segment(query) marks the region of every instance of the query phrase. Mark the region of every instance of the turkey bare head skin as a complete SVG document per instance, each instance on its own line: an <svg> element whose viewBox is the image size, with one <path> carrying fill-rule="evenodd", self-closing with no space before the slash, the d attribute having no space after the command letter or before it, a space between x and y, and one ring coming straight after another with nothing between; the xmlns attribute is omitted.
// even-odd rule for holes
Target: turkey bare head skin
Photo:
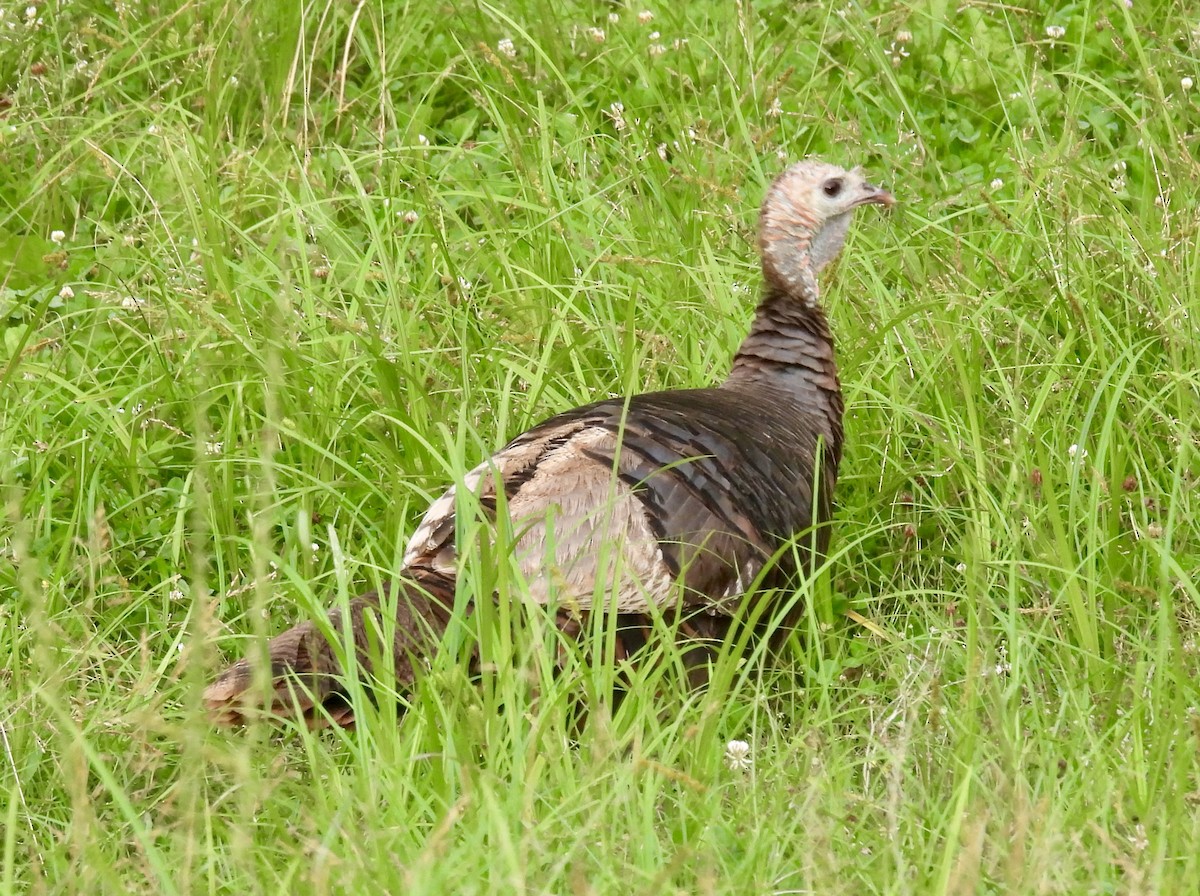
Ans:
<svg viewBox="0 0 1200 896"><path fill-rule="evenodd" d="M550 613L566 638L588 632L590 613L615 613L616 661L632 656L668 622L693 683L702 683L717 646L748 619L776 636L791 629L801 611L795 585L827 551L842 436L843 404L830 329L820 303L817 276L841 251L854 210L866 204L893 205L892 194L867 182L863 173L811 159L796 163L777 177L766 194L758 223L764 294L726 380L712 387L655 392L590 404L553 417L520 435L462 479L485 523L496 526L502 508L511 523L512 562L527 586L521 599L530 611ZM452 623L470 616L477 595L457 594L456 490L453 486L430 506L408 543L401 569L383 595L366 594L320 621L305 621L270 640L265 649L228 667L204 692L204 703L216 723L236 725L261 715L297 716L313 727L355 724L344 681L350 672L368 682L391 636L388 693L409 692Z"/></svg>

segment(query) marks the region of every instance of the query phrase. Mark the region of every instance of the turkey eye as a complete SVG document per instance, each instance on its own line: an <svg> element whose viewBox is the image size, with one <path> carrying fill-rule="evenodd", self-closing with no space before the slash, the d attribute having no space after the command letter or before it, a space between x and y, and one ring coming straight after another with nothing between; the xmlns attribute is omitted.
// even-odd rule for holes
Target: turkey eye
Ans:
<svg viewBox="0 0 1200 896"><path fill-rule="evenodd" d="M825 182L823 186L823 190L826 195L832 198L837 196L841 191L843 184L841 179L837 178L833 178Z"/></svg>

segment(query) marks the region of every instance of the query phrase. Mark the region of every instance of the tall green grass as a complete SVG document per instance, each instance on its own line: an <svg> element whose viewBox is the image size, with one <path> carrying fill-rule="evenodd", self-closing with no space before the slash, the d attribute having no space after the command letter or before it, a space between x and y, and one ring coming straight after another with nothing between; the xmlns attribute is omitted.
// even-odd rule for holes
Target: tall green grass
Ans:
<svg viewBox="0 0 1200 896"><path fill-rule="evenodd" d="M0 892L809 893L1184 893L1200 878L1198 435L1200 412L1200 148L1200 36L1194 11L1175 3L971 4L616 3L74 3L6 7L0 22L0 480L5 510L0 526ZM572 649L537 619L501 619L482 634L489 664L481 685L470 683L448 649L402 717L355 688L359 730L312 735L290 728L211 732L198 703L203 681L259 638L388 579L425 504L482 457L537 420L593 398L719 380L751 316L757 286L754 217L766 183L790 160L810 153L870 170L902 203L888 219L863 213L826 288L849 409L836 534L826 572L803 588L807 617L783 663L725 660L706 694L683 690L669 649L614 706L602 629ZM475 589L515 588L481 553L464 560ZM751 768L728 768L727 741L750 744Z"/></svg>

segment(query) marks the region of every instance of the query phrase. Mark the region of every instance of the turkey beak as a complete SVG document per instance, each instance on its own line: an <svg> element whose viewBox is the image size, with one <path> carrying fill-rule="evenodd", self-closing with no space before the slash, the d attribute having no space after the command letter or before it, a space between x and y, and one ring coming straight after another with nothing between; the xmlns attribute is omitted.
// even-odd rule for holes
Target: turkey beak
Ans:
<svg viewBox="0 0 1200 896"><path fill-rule="evenodd" d="M879 204L889 209L894 206L896 201L891 193L885 189L873 185L869 183L864 182L861 187L863 195L854 205Z"/></svg>

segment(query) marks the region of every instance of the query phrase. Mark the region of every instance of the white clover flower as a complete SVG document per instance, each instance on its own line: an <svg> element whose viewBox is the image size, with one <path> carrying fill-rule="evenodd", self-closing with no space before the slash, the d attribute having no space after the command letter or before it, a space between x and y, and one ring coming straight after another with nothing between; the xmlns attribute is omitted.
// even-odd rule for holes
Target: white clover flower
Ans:
<svg viewBox="0 0 1200 896"><path fill-rule="evenodd" d="M497 51L502 55L511 59L516 57L517 51L513 41L509 38L503 38L497 42Z"/></svg>
<svg viewBox="0 0 1200 896"><path fill-rule="evenodd" d="M414 210L410 209L401 213L397 213L400 218L407 224L415 224L419 219L419 214Z"/></svg>
<svg viewBox="0 0 1200 896"><path fill-rule="evenodd" d="M1185 75L1180 81L1181 89L1186 92L1190 91L1194 87L1194 82L1192 78Z"/></svg>
<svg viewBox="0 0 1200 896"><path fill-rule="evenodd" d="M666 54L666 48L663 44L657 43L652 43L648 49L649 54L652 56L660 56Z"/></svg>
<svg viewBox="0 0 1200 896"><path fill-rule="evenodd" d="M1113 164L1111 169L1112 175L1110 182L1110 187L1113 192L1119 192L1126 186L1126 182L1127 163L1121 160Z"/></svg>
<svg viewBox="0 0 1200 896"><path fill-rule="evenodd" d="M205 451L206 455L213 456L219 455L223 453L223 442L219 441L207 441L205 444Z"/></svg>
<svg viewBox="0 0 1200 896"><path fill-rule="evenodd" d="M615 128L619 131L622 131L628 126L623 116L624 107L622 102L617 101L611 104L606 114L613 122Z"/></svg>
<svg viewBox="0 0 1200 896"><path fill-rule="evenodd" d="M1065 27L1057 25L1050 25L1045 28L1045 34L1053 41L1061 39L1064 37L1066 32Z"/></svg>
<svg viewBox="0 0 1200 896"><path fill-rule="evenodd" d="M50 235L50 240L56 244L61 244L65 239L66 235L63 230L53 230Z"/></svg>
<svg viewBox="0 0 1200 896"><path fill-rule="evenodd" d="M990 188L992 191L996 191L1000 189L1004 186L1004 181L1000 178L994 178L990 184Z"/></svg>
<svg viewBox="0 0 1200 896"><path fill-rule="evenodd" d="M1068 448L1068 457L1072 460L1082 460L1088 458L1088 451L1076 444L1071 444Z"/></svg>
<svg viewBox="0 0 1200 896"><path fill-rule="evenodd" d="M1143 852L1148 848L1150 842L1147 836L1144 824L1138 823L1134 830L1134 834L1128 838L1130 843L1136 851Z"/></svg>
<svg viewBox="0 0 1200 896"><path fill-rule="evenodd" d="M899 67L903 60L911 55L902 43L898 43L893 41L888 50L893 67Z"/></svg>
<svg viewBox="0 0 1200 896"><path fill-rule="evenodd" d="M74 297L74 292L70 285L64 285L58 294L59 298L66 299L70 299Z"/></svg>
<svg viewBox="0 0 1200 896"><path fill-rule="evenodd" d="M895 39L897 43L905 44L912 41L913 37L911 31L906 30L902 30L896 33Z"/></svg>
<svg viewBox="0 0 1200 896"><path fill-rule="evenodd" d="M36 5L30 5L25 9L25 13L26 19L31 20L35 19L38 11Z"/></svg>
<svg viewBox="0 0 1200 896"><path fill-rule="evenodd" d="M660 31L654 31L649 34L649 40L656 41L660 39L661 35Z"/></svg>
<svg viewBox="0 0 1200 896"><path fill-rule="evenodd" d="M598 44L603 44L606 40L606 33L604 29L597 27L592 27L587 30L587 35L592 42Z"/></svg>
<svg viewBox="0 0 1200 896"><path fill-rule="evenodd" d="M643 10L637 14L637 20L639 24L647 24L654 19L654 14L648 10Z"/></svg>
<svg viewBox="0 0 1200 896"><path fill-rule="evenodd" d="M607 17L609 24L615 24L619 23L620 19L619 13L615 12L610 12Z"/></svg>
<svg viewBox="0 0 1200 896"><path fill-rule="evenodd" d="M752 766L753 762L750 752L750 746L747 742L740 740L732 740L727 743L725 753L725 762L730 769L740 771L748 769Z"/></svg>

